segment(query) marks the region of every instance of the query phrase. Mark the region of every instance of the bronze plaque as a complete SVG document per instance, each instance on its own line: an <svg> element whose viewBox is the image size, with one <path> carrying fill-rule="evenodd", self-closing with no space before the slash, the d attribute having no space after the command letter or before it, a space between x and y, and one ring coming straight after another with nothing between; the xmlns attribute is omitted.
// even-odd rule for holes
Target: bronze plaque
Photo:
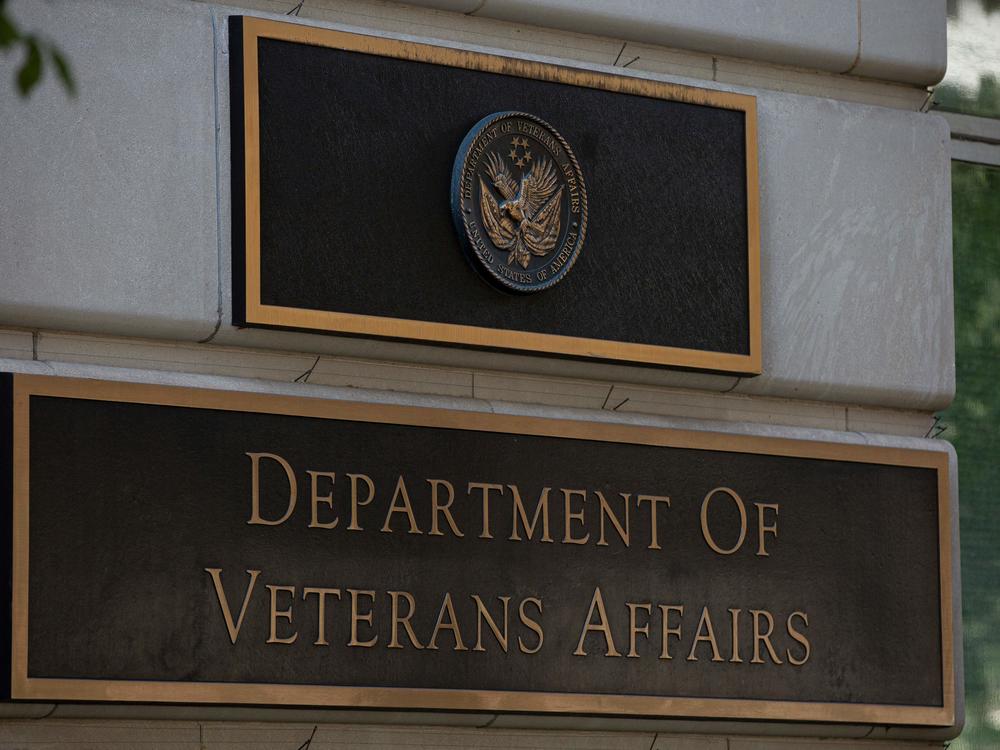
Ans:
<svg viewBox="0 0 1000 750"><path fill-rule="evenodd" d="M2 379L5 438L14 461L5 461L4 500L13 520L11 695L14 699L195 702L597 714L947 726L954 722L948 453L899 449L145 385L18 375Z"/></svg>
<svg viewBox="0 0 1000 750"><path fill-rule="evenodd" d="M235 325L363 336L480 349L754 375L762 370L756 100L750 95L701 89L638 77L630 71L612 74L433 45L245 17L231 17L229 27L232 160L232 318Z"/></svg>

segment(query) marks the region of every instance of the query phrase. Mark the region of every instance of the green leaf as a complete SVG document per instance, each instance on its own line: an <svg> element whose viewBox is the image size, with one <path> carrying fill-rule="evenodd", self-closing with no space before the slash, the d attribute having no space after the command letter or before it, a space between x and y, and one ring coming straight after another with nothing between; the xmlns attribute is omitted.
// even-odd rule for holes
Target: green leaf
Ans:
<svg viewBox="0 0 1000 750"><path fill-rule="evenodd" d="M28 37L24 39L27 50L26 60L18 72L17 77L18 88L22 97L27 96L40 80L42 68L42 58L37 42L34 37Z"/></svg>
<svg viewBox="0 0 1000 750"><path fill-rule="evenodd" d="M12 43L18 40L20 35L15 27L8 17L3 9L2 1L0 4L0 49L8 48Z"/></svg>
<svg viewBox="0 0 1000 750"><path fill-rule="evenodd" d="M50 51L50 55L58 76L62 82L66 90L71 96L75 96L76 92L75 82L68 62L57 48L51 46Z"/></svg>

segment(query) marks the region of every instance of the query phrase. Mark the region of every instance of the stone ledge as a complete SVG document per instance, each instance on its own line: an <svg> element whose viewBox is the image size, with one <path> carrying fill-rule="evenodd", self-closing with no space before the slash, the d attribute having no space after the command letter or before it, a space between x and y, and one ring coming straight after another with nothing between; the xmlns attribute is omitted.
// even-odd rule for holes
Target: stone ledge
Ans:
<svg viewBox="0 0 1000 750"><path fill-rule="evenodd" d="M636 0L454 0L406 0L410 4L550 28L607 36L711 54L837 73L845 73L922 86L933 85L943 77L946 65L946 17L944 4L935 0L864 0L859 4L851 0L814 0L754 3L736 1L707 3L691 0L667 3Z"/></svg>

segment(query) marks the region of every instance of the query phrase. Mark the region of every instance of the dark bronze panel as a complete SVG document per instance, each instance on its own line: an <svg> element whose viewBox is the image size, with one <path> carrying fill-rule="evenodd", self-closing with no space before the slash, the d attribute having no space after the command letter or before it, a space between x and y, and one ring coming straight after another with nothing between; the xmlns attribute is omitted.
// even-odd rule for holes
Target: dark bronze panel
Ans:
<svg viewBox="0 0 1000 750"><path fill-rule="evenodd" d="M945 454L406 408L17 376L15 529L26 528L27 580L15 554L15 588L31 606L15 634L17 697L172 700L506 709L934 724L951 722L950 590ZM258 456L258 517L253 509L253 453L280 456L295 477L297 504L286 521L271 526L288 510L289 480L281 461ZM477 595L500 625L503 597L510 597L507 649L477 615ZM368 506L366 481L358 477L358 516L351 514L351 474L369 477L376 491ZM317 593L305 589L329 588L321 634ZM394 596L399 618L411 611L412 636L392 618ZM495 485L486 512L479 483ZM247 694L239 689L260 684L285 687ZM310 500L313 475L319 500L314 522ZM600 496L630 537L625 544ZM233 644L224 608L239 631ZM238 617L248 587L251 592L242 624ZM517 516L513 485L527 513ZM358 615L352 642L352 589Z"/></svg>
<svg viewBox="0 0 1000 750"><path fill-rule="evenodd" d="M12 375L0 372L0 515L3 519L12 519L13 477L13 464ZM11 638L12 571L11 567L13 546L12 541L13 525L5 522L2 527L0 565L0 644L8 644ZM11 696L11 649L0 647L0 679L3 683L0 687L0 700L9 700Z"/></svg>
<svg viewBox="0 0 1000 750"><path fill-rule="evenodd" d="M451 50L248 19L233 19L233 61L233 160L244 181L234 178L234 319L237 323L323 330L751 373L759 371L756 190L755 115L752 98ZM465 259L449 206L452 170L464 136L482 117L509 110L524 111L549 123L571 144L585 180L588 210L586 240L571 273L557 285L530 296L507 294L484 282Z"/></svg>

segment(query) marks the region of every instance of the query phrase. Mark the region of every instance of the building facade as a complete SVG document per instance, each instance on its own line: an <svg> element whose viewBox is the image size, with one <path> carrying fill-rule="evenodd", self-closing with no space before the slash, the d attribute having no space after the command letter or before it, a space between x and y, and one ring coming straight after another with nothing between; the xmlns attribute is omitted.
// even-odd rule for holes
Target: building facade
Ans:
<svg viewBox="0 0 1000 750"><path fill-rule="evenodd" d="M254 0L213 4L187 0L9 3L11 17L57 42L73 65L78 94L68 97L51 75L28 100L2 93L0 169L0 371L102 382L111 401L134 385L186 388L237 399L268 395L307 418L309 404L351 403L361 414L413 408L461 415L461 424L546 424L585 425L583 435L721 435L722 445L753 454L758 440L841 446L845 456L927 454L939 468L939 544L932 552L940 619L910 625L939 645L941 718L886 713L862 700L864 710L799 709L811 696L717 710L680 702L676 711L605 709L600 700L577 707L533 710L530 671L523 703L409 704L382 697L267 699L268 692L192 699L127 692L15 694L0 706L0 746L215 747L383 747L836 748L940 748L960 732L964 714L956 459L946 441L933 439L936 417L956 395L949 121L931 110L931 88L946 74L947 8L943 2L875 0L820 2L622 3L599 0L423 0L406 4L352 0ZM554 338L533 346L420 336L399 328L327 329L313 317L253 318L246 304L247 227L267 225L250 223L245 139L261 135L246 125L246 39L256 19L290 25L283 43L319 44L333 32L370 40L352 53L430 47L453 57L490 55L543 71L573 71L568 84L656 98L660 91L707 90L694 104L753 99L754 140L746 140L747 206L749 360L737 365L691 357L659 362L560 347ZM606 290L622 320L648 274L610 265ZM607 151L573 139L591 192L590 253L597 253L600 190L587 174ZM257 144L277 155L314 137L309 120L292 118ZM204 591L217 596L236 646L238 590L203 575ZM871 571L876 587L856 596L859 611L877 610L905 585ZM768 541L766 497L742 524L763 557ZM262 87L262 107L308 78L305 61L272 90ZM806 661L789 614L789 649L773 655L771 663ZM834 533L862 537L870 524L863 516L839 516ZM379 275L361 276L352 287L360 300L389 283ZM14 596L12 672L18 671L18 623L33 630ZM642 194L653 214L683 200L679 195ZM394 206L378 206L359 221L392 226ZM631 131L636 121L609 107L607 130ZM917 569L922 548L904 534L894 541ZM339 207L331 195L330 205L305 212L322 228ZM28 528L12 522L15 591L19 552ZM720 217L722 201L708 191L697 212ZM385 113L398 103L375 86L365 90ZM270 643L280 642L279 609L272 589ZM712 310L725 306L708 295L701 327L715 329ZM716 635L695 618L690 626L714 651ZM617 675L602 694L626 692L630 678ZM731 690L774 679L749 672ZM358 180L411 179L403 167L396 175L359 175ZM313 524L318 522L316 471L311 471ZM555 692L585 693L569 675ZM652 141L648 159L683 160L682 153L661 155ZM601 636L596 596L586 619ZM827 675L837 669L834 645L826 643ZM571 505L566 494L564 542L571 539ZM861 685L881 672L842 673ZM420 110L420 87L402 109ZM384 273L405 278L413 270L394 265ZM398 124L387 118L382 137L392 139ZM472 557L469 568L497 564ZM806 562L824 553L800 549ZM701 170L689 167L692 191ZM823 601L842 606L833 590Z"/></svg>

